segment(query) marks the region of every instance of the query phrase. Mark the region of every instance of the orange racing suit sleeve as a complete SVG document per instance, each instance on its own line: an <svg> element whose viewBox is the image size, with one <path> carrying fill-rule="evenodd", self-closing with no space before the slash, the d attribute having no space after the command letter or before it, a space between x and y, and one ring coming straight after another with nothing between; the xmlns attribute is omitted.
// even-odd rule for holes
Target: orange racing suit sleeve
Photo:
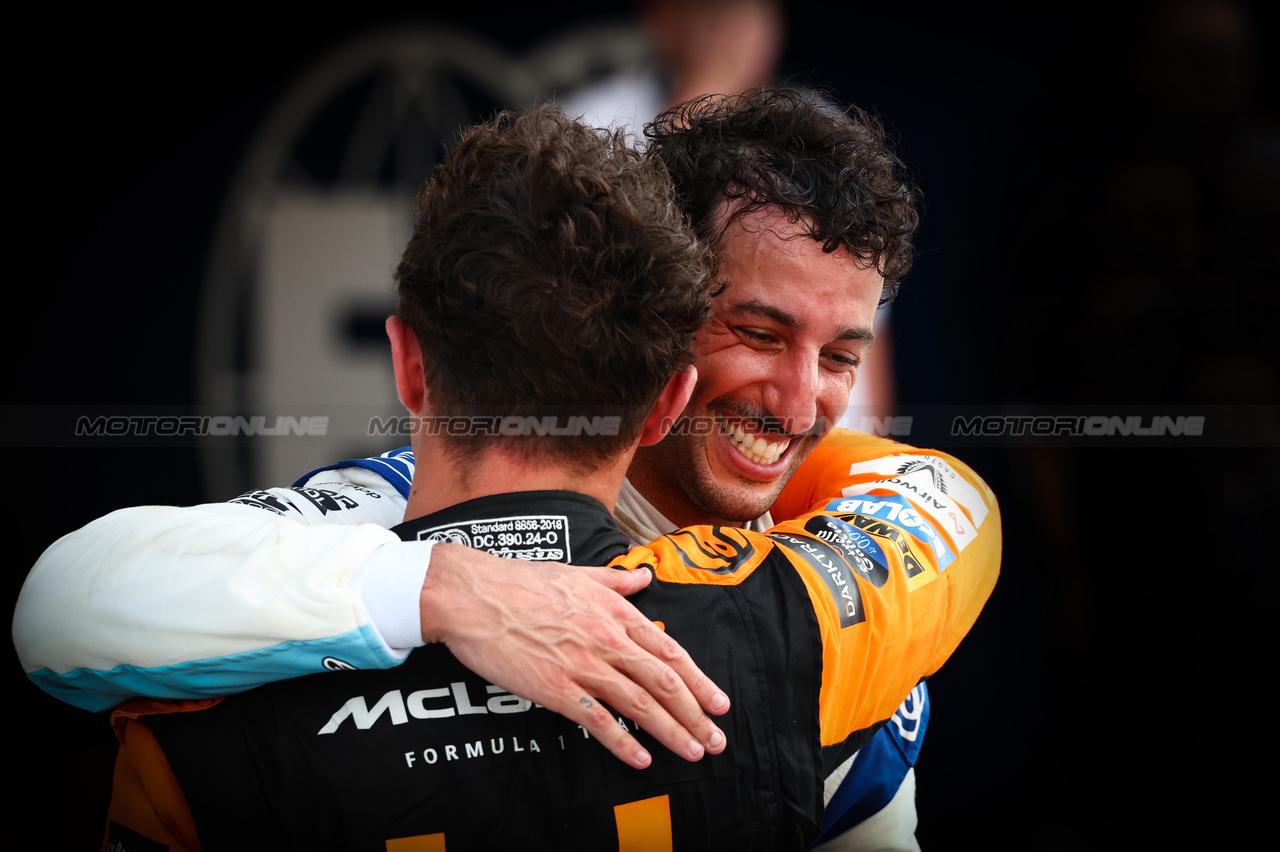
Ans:
<svg viewBox="0 0 1280 852"><path fill-rule="evenodd" d="M975 622L996 584L1001 556L1001 519L995 496L979 476L952 456L846 430L834 430L802 465L775 505L774 517L788 517L764 535L733 528L692 528L666 536L646 546L652 557L636 551L624 558L627 565L651 564L659 580L695 583L737 583L759 567L767 550L781 551L805 584L821 631L824 669L820 703L822 745L827 746L889 718L920 679L932 675L948 659ZM712 574L719 558L734 548L757 557L732 572Z"/></svg>

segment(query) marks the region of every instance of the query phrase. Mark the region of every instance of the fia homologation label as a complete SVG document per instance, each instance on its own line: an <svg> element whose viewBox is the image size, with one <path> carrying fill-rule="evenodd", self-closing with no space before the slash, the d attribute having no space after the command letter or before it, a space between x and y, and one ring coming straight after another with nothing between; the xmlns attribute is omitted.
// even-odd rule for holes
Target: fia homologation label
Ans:
<svg viewBox="0 0 1280 852"><path fill-rule="evenodd" d="M500 557L526 560L571 562L568 534L568 517L563 515L524 515L452 523L423 530L418 533L418 540L455 543L487 551Z"/></svg>

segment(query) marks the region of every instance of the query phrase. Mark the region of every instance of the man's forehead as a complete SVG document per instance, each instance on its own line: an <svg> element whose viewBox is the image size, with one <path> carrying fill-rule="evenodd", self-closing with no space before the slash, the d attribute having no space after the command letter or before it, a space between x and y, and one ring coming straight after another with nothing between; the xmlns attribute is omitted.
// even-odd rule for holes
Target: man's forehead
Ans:
<svg viewBox="0 0 1280 852"><path fill-rule="evenodd" d="M744 210L746 203L740 199L722 205L717 217L720 221L718 254L754 253L760 251L786 251L790 242L794 240L813 240L812 230L808 222L802 218L794 219L782 208L775 206L768 206Z"/></svg>
<svg viewBox="0 0 1280 852"><path fill-rule="evenodd" d="M819 323L832 339L871 341L871 328L883 283L878 271L843 248L827 253L803 221L793 222L777 207L745 212L729 223L722 233L719 246L720 272L726 287L713 301L715 313L722 318L762 318L802 330Z"/></svg>
<svg viewBox="0 0 1280 852"><path fill-rule="evenodd" d="M812 223L803 217L793 220L785 210L775 206L746 210L724 224L731 211L743 205L739 202L734 205L725 204L720 211L721 226L716 245L716 253L722 265L745 261L760 263L784 263L800 261L806 258L819 258L827 262L822 265L845 265L849 273L869 269L874 263L858 257L841 245L829 253L823 249L823 242L814 236Z"/></svg>

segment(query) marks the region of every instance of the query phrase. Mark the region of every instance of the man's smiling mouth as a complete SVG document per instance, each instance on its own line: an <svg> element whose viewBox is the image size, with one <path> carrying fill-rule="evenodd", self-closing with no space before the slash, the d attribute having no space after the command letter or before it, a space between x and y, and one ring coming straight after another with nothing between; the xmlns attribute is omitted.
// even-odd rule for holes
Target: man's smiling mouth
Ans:
<svg viewBox="0 0 1280 852"><path fill-rule="evenodd" d="M770 441L762 435L755 435L747 433L740 422L732 423L720 416L718 422L723 433L737 450L750 460L758 464L767 465L775 464L788 448L792 439L788 438L777 441Z"/></svg>

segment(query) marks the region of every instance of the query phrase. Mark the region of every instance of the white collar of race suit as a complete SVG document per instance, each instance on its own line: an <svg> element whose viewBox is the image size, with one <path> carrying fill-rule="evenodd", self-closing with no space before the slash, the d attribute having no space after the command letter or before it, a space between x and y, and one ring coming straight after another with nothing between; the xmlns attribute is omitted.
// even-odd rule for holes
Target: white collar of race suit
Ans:
<svg viewBox="0 0 1280 852"><path fill-rule="evenodd" d="M629 537L634 545L644 544L677 529L676 525L665 517L649 503L629 481L625 480L618 497L614 512L614 519L619 529ZM747 529L758 532L765 532L774 525L770 513L766 513L745 525Z"/></svg>

